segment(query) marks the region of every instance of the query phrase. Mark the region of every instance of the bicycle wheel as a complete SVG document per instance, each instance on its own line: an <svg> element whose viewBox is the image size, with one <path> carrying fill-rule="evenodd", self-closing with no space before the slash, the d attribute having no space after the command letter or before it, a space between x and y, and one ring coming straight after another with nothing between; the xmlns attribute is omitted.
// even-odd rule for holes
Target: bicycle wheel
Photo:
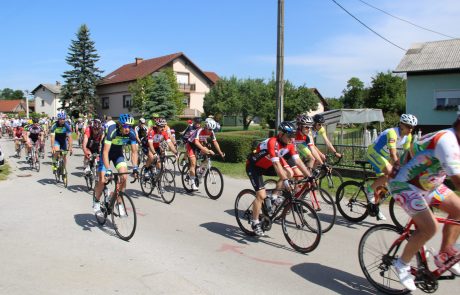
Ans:
<svg viewBox="0 0 460 295"><path fill-rule="evenodd" d="M222 174L219 169L215 167L211 167L206 173L204 177L204 184L205 190L209 198L214 199L212 200L217 200L222 194L224 186L224 183Z"/></svg>
<svg viewBox="0 0 460 295"><path fill-rule="evenodd" d="M99 215L95 213L96 221L97 219L98 224L103 225L106 223L108 213L106 208L104 202L100 202L100 204L101 214ZM95 189L93 192L93 207L96 202L97 202L95 194L96 194ZM106 197L104 193L101 195L101 199L104 200L105 200Z"/></svg>
<svg viewBox="0 0 460 295"><path fill-rule="evenodd" d="M372 227L365 232L360 241L358 253L360 266L368 281L377 289L388 294L405 294L411 292L401 285L396 272L391 263L400 256L407 242L407 239L399 243L395 242L400 236L402 231L393 225L385 224L380 224ZM418 252L410 263L414 269L418 269L422 266L420 253Z"/></svg>
<svg viewBox="0 0 460 295"><path fill-rule="evenodd" d="M251 222L253 218L252 216L253 212L253 203L256 197L255 191L249 189L245 189L240 192L236 197L234 211L237 223L241 230L246 234L250 236L256 236L251 226ZM260 217L259 220L263 220Z"/></svg>
<svg viewBox="0 0 460 295"><path fill-rule="evenodd" d="M124 145L123 148L124 156L127 161L129 161L131 156L131 147L128 145Z"/></svg>
<svg viewBox="0 0 460 295"><path fill-rule="evenodd" d="M184 190L188 193L194 192L193 191L193 190L190 183L190 177L188 173L189 171L189 167L190 166L186 165L182 167L181 174L181 179ZM194 179L197 180L197 178Z"/></svg>
<svg viewBox="0 0 460 295"><path fill-rule="evenodd" d="M266 190L272 190L276 189L277 183L278 182L274 179L268 179L264 181L264 186Z"/></svg>
<svg viewBox="0 0 460 295"><path fill-rule="evenodd" d="M178 158L176 162L177 163L178 171L182 171L183 167L187 165L188 165L188 160L187 153L185 152L180 152Z"/></svg>
<svg viewBox="0 0 460 295"><path fill-rule="evenodd" d="M175 177L171 170L164 170L162 174L160 179L158 180L157 189L159 194L162 198L165 203L168 204L172 203L175 197L176 191L176 186Z"/></svg>
<svg viewBox="0 0 460 295"><path fill-rule="evenodd" d="M152 192L154 187L154 183L153 183L151 175L150 176L146 176L147 170L146 166L143 166L141 170L139 178L139 182L141 187L141 189L145 196L149 196Z"/></svg>
<svg viewBox="0 0 460 295"><path fill-rule="evenodd" d="M61 173L63 183L65 188L67 188L68 184L68 176L67 171L65 165L63 165L62 170L62 175Z"/></svg>
<svg viewBox="0 0 460 295"><path fill-rule="evenodd" d="M130 240L133 236L135 232L137 223L137 217L135 207L133 202L131 198L123 192L119 192L118 199L113 202L113 206L111 214L111 218L115 231L120 238L125 241Z"/></svg>
<svg viewBox="0 0 460 295"><path fill-rule="evenodd" d="M336 193L337 190L339 186L343 183L343 179L341 175L337 170L333 169L330 175L329 175L325 173L319 178L319 186L323 189L327 191L332 194Z"/></svg>
<svg viewBox="0 0 460 295"><path fill-rule="evenodd" d="M368 216L367 203L367 198L363 187L361 183L354 181L346 181L337 189L336 198L336 204L338 210L344 218L350 221L355 222L359 222L363 220Z"/></svg>
<svg viewBox="0 0 460 295"><path fill-rule="evenodd" d="M311 190L307 191L301 198L310 205L316 212L320 221L322 233L326 233L334 226L336 218L336 208L333 199L329 193L325 190L318 187L316 187Z"/></svg>
<svg viewBox="0 0 460 295"><path fill-rule="evenodd" d="M61 166L60 168L61 164L59 159L56 163L57 167L55 171L54 170L54 174L56 182L57 183L59 183L60 179L60 174Z"/></svg>
<svg viewBox="0 0 460 295"><path fill-rule="evenodd" d="M169 156L165 157L164 166L165 169L170 170L175 176L176 170L176 159L174 155L173 156Z"/></svg>
<svg viewBox="0 0 460 295"><path fill-rule="evenodd" d="M283 211L281 221L284 236L293 249L301 253L308 253L316 249L319 244L321 237L321 225L315 210L307 203L305 201L296 199L286 205Z"/></svg>
<svg viewBox="0 0 460 295"><path fill-rule="evenodd" d="M35 157L34 166L36 171L39 172L41 167L40 161L37 155L35 155Z"/></svg>

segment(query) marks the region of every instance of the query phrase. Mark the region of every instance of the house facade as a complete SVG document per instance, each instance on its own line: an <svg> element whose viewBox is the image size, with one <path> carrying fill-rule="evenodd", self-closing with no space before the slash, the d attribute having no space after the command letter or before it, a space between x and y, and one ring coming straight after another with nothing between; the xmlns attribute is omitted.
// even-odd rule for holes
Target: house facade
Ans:
<svg viewBox="0 0 460 295"><path fill-rule="evenodd" d="M0 113L9 114L11 114L26 113L27 105L25 99L18 99L14 100L0 100ZM34 104L33 102L29 100L29 112L32 112L36 109L34 109Z"/></svg>
<svg viewBox="0 0 460 295"><path fill-rule="evenodd" d="M124 65L106 76L103 80L97 87L97 94L101 101L99 112L100 115L118 117L120 113L125 113L130 112L130 108L132 104L132 94L128 91L129 84L136 82L137 78L142 78L148 75L153 75L163 69L171 67L176 75L180 91L184 94L184 100L185 108L184 113L179 115L179 117L190 118L200 116L203 112L203 103L205 94L209 92L210 88L217 82L218 76L212 72L204 72L199 68L187 57L181 52L169 55L145 60L141 58L136 58L134 63Z"/></svg>
<svg viewBox="0 0 460 295"><path fill-rule="evenodd" d="M317 88L310 88L310 89L319 99L319 101L317 105L317 110L311 111L306 113L310 116L314 116L316 114L322 113L329 110L327 102L318 90Z"/></svg>
<svg viewBox="0 0 460 295"><path fill-rule="evenodd" d="M394 72L407 74L406 105L406 112L413 114L417 117L419 123L418 127L425 133L449 127L456 118L460 103L460 39L447 40L414 44L406 53Z"/></svg>
<svg viewBox="0 0 460 295"><path fill-rule="evenodd" d="M51 117L56 117L57 113L62 106L62 103L59 101L61 89L61 85L58 81L54 84L40 84L31 92L34 96L35 104L35 111L40 114L44 113Z"/></svg>

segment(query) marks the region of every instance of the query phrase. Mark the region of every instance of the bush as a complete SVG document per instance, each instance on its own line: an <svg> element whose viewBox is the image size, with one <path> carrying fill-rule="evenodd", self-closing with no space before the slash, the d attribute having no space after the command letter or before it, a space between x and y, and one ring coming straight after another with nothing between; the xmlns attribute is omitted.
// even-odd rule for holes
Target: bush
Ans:
<svg viewBox="0 0 460 295"><path fill-rule="evenodd" d="M255 141L260 141L261 137L257 135L251 134L252 132L227 132L225 133L219 133L218 138L217 138L222 151L226 154L225 161L234 163L241 162L245 161L248 155L254 147L253 145ZM245 133L250 133L246 135Z"/></svg>
<svg viewBox="0 0 460 295"><path fill-rule="evenodd" d="M396 113L395 113L388 112L384 114L384 118L385 120L383 124L382 125L382 130L389 129L387 128L392 128L398 126L399 120L400 120L400 116Z"/></svg>
<svg viewBox="0 0 460 295"><path fill-rule="evenodd" d="M186 121L168 121L168 126L176 131L176 134L183 131L187 128L188 124Z"/></svg>

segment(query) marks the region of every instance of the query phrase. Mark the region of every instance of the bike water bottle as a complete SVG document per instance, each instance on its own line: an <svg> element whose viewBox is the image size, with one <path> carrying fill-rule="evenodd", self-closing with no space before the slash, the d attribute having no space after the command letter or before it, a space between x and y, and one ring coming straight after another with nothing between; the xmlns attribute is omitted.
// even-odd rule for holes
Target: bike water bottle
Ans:
<svg viewBox="0 0 460 295"><path fill-rule="evenodd" d="M267 196L264 201L265 205L266 208L269 213L271 212L272 207L271 196Z"/></svg>

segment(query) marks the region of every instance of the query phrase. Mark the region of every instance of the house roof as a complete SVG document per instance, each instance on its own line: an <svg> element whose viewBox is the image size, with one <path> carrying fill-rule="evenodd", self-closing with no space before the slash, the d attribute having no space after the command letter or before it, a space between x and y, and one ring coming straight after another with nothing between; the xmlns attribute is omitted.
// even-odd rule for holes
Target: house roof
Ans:
<svg viewBox="0 0 460 295"><path fill-rule="evenodd" d="M0 100L0 112L15 112L17 107L21 104L22 104L24 110L25 108L25 100L17 99L19 100Z"/></svg>
<svg viewBox="0 0 460 295"><path fill-rule="evenodd" d="M205 71L204 73L214 84L218 82L217 81L221 78L214 72Z"/></svg>
<svg viewBox="0 0 460 295"><path fill-rule="evenodd" d="M44 83L45 84L40 84L32 90L31 94L35 94L35 93L40 87L44 87L48 89L50 91L55 94L59 94L61 91L61 85L52 84Z"/></svg>
<svg viewBox="0 0 460 295"><path fill-rule="evenodd" d="M321 94L317 88L310 88L310 90L314 92L318 97L325 108L327 108L328 104L327 102Z"/></svg>
<svg viewBox="0 0 460 295"><path fill-rule="evenodd" d="M203 74L203 76L207 79L209 83L214 84L215 82L198 67L182 52L172 54L163 56L155 58L144 60L141 59L140 62L129 63L124 65L107 75L98 85L105 85L126 82L133 81L139 78L141 78L153 73L159 70L175 60L181 57L185 58L187 62Z"/></svg>
<svg viewBox="0 0 460 295"><path fill-rule="evenodd" d="M394 72L396 73L407 72L407 73L414 72L435 71L460 70L460 39L452 39L450 40L446 40L413 44L402 59Z"/></svg>

